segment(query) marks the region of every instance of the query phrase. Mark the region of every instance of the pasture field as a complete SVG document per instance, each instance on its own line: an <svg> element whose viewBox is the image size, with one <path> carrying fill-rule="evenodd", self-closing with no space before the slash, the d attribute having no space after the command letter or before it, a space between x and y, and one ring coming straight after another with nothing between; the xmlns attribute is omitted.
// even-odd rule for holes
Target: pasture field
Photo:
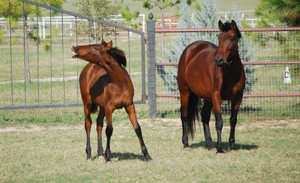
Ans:
<svg viewBox="0 0 300 183"><path fill-rule="evenodd" d="M181 140L181 126L179 118L171 119L145 119L140 110L144 105L137 105L139 121L142 127L144 139L153 160L149 162L143 162L137 138L123 110L119 110L114 113L114 130L111 143L112 157L112 163L104 163L96 158L96 140L95 123L93 127L91 140L93 160L87 161L85 153L85 132L83 124L82 108L42 109L6 111L0 111L0 182L127 182L231 182L300 182L300 153L299 149L300 141L299 137L300 129L300 120L256 121L238 122L236 134L237 150L215 155L215 149L209 151L204 148L202 127L198 127L194 140L190 141L191 148L183 150ZM229 148L227 141L229 134L229 129L227 121L223 129L223 142L225 149ZM213 139L216 140L216 134L213 121L211 121L211 128Z"/></svg>

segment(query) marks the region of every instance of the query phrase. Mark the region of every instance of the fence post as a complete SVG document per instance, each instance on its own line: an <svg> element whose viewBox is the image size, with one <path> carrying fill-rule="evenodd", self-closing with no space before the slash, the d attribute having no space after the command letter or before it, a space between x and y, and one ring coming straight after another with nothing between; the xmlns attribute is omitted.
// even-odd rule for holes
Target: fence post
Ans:
<svg viewBox="0 0 300 183"><path fill-rule="evenodd" d="M147 55L148 61L148 106L149 104L148 114L150 118L155 118L156 116L156 69L155 64L156 60L155 45L155 22L153 19L153 14L151 13L149 13L148 17L149 19L147 23L147 39L148 45L147 43L148 49Z"/></svg>

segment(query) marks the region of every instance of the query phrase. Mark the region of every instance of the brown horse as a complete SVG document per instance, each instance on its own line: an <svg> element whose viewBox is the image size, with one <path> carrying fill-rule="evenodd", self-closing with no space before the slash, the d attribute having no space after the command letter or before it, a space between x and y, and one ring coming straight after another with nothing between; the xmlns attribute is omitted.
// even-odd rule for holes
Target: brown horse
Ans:
<svg viewBox="0 0 300 183"><path fill-rule="evenodd" d="M110 140L113 132L112 119L112 114L115 109L125 108L131 123L139 140L143 155L145 160L150 160L151 158L148 153L147 149L143 140L141 128L137 120L135 108L133 101L134 91L133 85L129 75L125 69L126 63L126 58L124 52L117 48L112 48L112 40L108 44L102 39L100 44L76 46L72 46L73 58L78 58L90 62L90 63L85 66L80 75L79 81L80 83L80 89L84 108L85 120L85 127L87 138L86 147L87 159L91 159L90 133L92 122L90 115L98 110L98 105L100 109L97 118L98 154L99 157L105 156L106 161L111 161ZM107 126L105 131L107 138L107 143L105 153L103 156L102 137L103 120L106 117Z"/></svg>
<svg viewBox="0 0 300 183"><path fill-rule="evenodd" d="M231 110L230 125L231 127L229 141L230 149L234 149L235 141L235 130L237 119L238 110L241 103L245 86L245 72L238 53L238 42L241 37L241 34L234 20L231 23L227 21L224 25L221 21L217 22L221 32L219 36L219 46L209 42L201 41L197 41L186 47L181 56L178 67L178 84L180 95L181 109L180 107L183 133L182 140L184 147L188 147L188 132L193 138L195 126L195 118L198 117L198 109L199 97L205 101L201 111L201 115L204 131L205 142L209 149L213 147L213 145L209 125L211 110L214 112L216 121L217 141L217 153L222 153L221 135L223 124L221 113L221 106L222 100L227 100L231 101Z"/></svg>

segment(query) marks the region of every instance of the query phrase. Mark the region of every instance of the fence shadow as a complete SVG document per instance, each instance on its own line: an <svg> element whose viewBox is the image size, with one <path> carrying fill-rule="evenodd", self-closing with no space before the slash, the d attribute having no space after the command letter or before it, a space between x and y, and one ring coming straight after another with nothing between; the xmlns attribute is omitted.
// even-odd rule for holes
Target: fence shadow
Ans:
<svg viewBox="0 0 300 183"><path fill-rule="evenodd" d="M246 144L236 143L235 145L235 149L233 150L254 150L259 148L259 146L254 144ZM205 142L206 141L199 141L201 142L191 144L191 146L189 146L193 149L198 148L205 148L207 149ZM224 150L228 150L229 148L229 143L227 142L222 142L223 148ZM214 143L214 146L216 146L216 143Z"/></svg>

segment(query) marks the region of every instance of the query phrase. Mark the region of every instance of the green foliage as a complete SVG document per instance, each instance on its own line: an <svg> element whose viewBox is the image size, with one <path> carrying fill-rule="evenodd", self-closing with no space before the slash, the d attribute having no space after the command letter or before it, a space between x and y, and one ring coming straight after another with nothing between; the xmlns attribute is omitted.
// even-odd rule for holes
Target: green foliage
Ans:
<svg viewBox="0 0 300 183"><path fill-rule="evenodd" d="M121 14L122 16L125 20L125 21L129 22L133 19L138 17L139 16L139 12L137 11L130 11L129 7L127 6L121 10Z"/></svg>
<svg viewBox="0 0 300 183"><path fill-rule="evenodd" d="M253 47L250 42L248 42L247 36L246 38L245 35L240 39L239 44L239 54L242 61L243 62L253 61L256 60L255 56L255 52ZM250 92L252 88L255 83L256 79L254 77L254 66L250 65L246 65L248 66L244 66L246 78L246 82L245 93L250 93ZM243 25L241 22L242 16L240 12L239 13L238 8L234 3L232 10L231 19L236 21L237 24L240 28L242 24Z"/></svg>
<svg viewBox="0 0 300 183"><path fill-rule="evenodd" d="M255 15L262 17L262 22L261 26L271 26L271 24L282 24L287 25L292 27L295 26L300 26L300 4L299 0L261 0L255 11ZM269 21L264 21L267 20Z"/></svg>
<svg viewBox="0 0 300 183"><path fill-rule="evenodd" d="M129 23L131 27L138 28L139 22L140 24L139 20L133 21L138 18L139 14L140 14L139 11L131 11L127 5L126 7L121 10L121 14L122 16L125 20L125 21Z"/></svg>
<svg viewBox="0 0 300 183"><path fill-rule="evenodd" d="M118 10L120 9L120 4L116 3L112 3L111 1L107 0L77 0L75 4L74 5L77 9L78 13L91 17L93 17L99 19L107 19L112 16L110 15L114 15L118 14Z"/></svg>
<svg viewBox="0 0 300 183"><path fill-rule="evenodd" d="M180 4L181 16L177 26L180 28L217 28L218 16L215 1L211 0L204 0L201 6L201 11L196 11L193 18L192 18L189 7L186 2L182 1ZM209 41L217 44L218 40L217 39L218 32L214 33L208 33L203 32L199 33L179 33L177 34L175 42L171 48L166 52L168 62L178 62L182 52L186 46L195 41L200 40ZM178 92L176 79L177 75L177 68L173 68L161 66L157 67L157 72L161 77L168 88L169 92L174 93ZM254 55L254 50L251 46L246 37L243 37L239 43L239 53L242 61L251 61L255 60ZM251 91L252 86L255 82L254 73L254 66L246 66L245 69L247 79L245 92L247 93ZM240 28L241 26L240 20L241 18L241 14L239 14L235 6L232 14L230 18L235 20Z"/></svg>
<svg viewBox="0 0 300 183"><path fill-rule="evenodd" d="M168 8L172 7L180 3L180 1L178 0L140 0L144 2L143 3L144 8L151 9L155 8L153 7L157 7L161 10L164 10Z"/></svg>
<svg viewBox="0 0 300 183"><path fill-rule="evenodd" d="M121 5L117 3L112 3L111 1L107 0L77 0L75 4L73 5L77 8L76 9L77 12L86 16L92 17L103 20L110 21L110 20L113 15L117 15L119 10L121 7ZM99 40L104 34L109 35L114 33L112 29L103 25L94 25L91 21L87 24L83 22L79 22L78 25L78 32L82 35L89 35L89 37L91 37L95 40Z"/></svg>
<svg viewBox="0 0 300 183"><path fill-rule="evenodd" d="M11 16L16 19L22 17L22 16L26 17L33 16L37 16L35 15L41 16L42 14L42 9L30 4L26 3L24 5L24 11L23 8L23 2L19 0L13 0L7 1L9 0L3 0L5 1L0 1L0 16L2 16L6 17ZM33 0L36 2L48 5L53 6L57 8L61 8L63 4L64 0ZM10 1L10 5L9 3Z"/></svg>
<svg viewBox="0 0 300 183"><path fill-rule="evenodd" d="M3 44L4 42L4 38L5 32L3 28L0 28L0 44Z"/></svg>
<svg viewBox="0 0 300 183"><path fill-rule="evenodd" d="M184 34L178 34L176 37L176 43L172 44L172 46L166 54L167 54L167 58L169 62L178 62L181 54L185 47L189 45L194 39L192 35L194 34L188 34L182 33ZM164 82L167 86L168 90L172 93L176 93L178 92L177 81L177 68L175 67L158 66L157 68L157 72L163 80ZM180 4L181 16L178 23L178 27L181 28L192 28L194 25L190 17L190 10L186 2L182 1Z"/></svg>

